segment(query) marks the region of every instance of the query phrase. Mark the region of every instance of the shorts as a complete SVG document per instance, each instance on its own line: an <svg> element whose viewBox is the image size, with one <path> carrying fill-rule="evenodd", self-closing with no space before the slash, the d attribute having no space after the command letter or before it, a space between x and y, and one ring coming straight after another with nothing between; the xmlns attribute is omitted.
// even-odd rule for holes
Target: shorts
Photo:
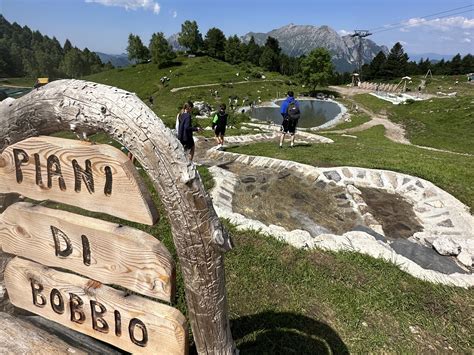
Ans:
<svg viewBox="0 0 474 355"><path fill-rule="evenodd" d="M289 133L292 135L294 135L296 131L296 127L298 122L298 120L283 119L283 120L280 131L284 133Z"/></svg>
<svg viewBox="0 0 474 355"><path fill-rule="evenodd" d="M226 127L222 127L216 126L214 131L216 136L223 136L225 135Z"/></svg>

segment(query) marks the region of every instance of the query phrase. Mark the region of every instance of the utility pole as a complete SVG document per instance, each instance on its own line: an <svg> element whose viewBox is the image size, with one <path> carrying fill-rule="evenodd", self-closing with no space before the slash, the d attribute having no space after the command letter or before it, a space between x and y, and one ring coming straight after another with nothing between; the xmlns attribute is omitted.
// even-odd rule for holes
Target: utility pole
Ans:
<svg viewBox="0 0 474 355"><path fill-rule="evenodd" d="M358 55L358 69L359 79L361 82L362 76L361 77L362 58L362 38L365 37L372 35L368 30L354 30L354 34L351 35L352 38L357 37L359 38Z"/></svg>

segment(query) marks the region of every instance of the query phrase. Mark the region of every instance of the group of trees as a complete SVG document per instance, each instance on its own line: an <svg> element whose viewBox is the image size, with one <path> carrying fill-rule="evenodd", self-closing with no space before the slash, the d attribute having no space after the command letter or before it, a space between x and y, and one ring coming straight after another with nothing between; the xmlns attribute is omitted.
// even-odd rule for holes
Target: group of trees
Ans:
<svg viewBox="0 0 474 355"><path fill-rule="evenodd" d="M98 72L111 67L111 64L104 65L96 54L90 51L86 48L83 50L73 47L69 40L66 40L63 47L55 37L51 38L44 36L38 31L33 31L26 26L22 27L16 23L11 24L0 14L0 76L7 77L18 77L22 76L35 77L41 77L43 76L52 78L67 77L78 77Z"/></svg>
<svg viewBox="0 0 474 355"><path fill-rule="evenodd" d="M290 57L282 53L278 42L275 38L269 37L264 46L259 46L255 41L253 36L248 43L242 42L238 36L234 35L227 38L221 30L215 27L208 30L204 38L200 32L196 21L186 21L182 24L178 39L178 43L185 48L192 54L204 54L214 58L228 62L232 64L238 64L244 62L248 62L270 71L276 71L286 75L296 75L300 70L300 59L296 58ZM127 51L129 59L135 62L146 62L150 60L162 67L170 65L176 56L171 47L161 32L153 35L148 47L143 44L139 36L131 34L129 35Z"/></svg>
<svg viewBox="0 0 474 355"><path fill-rule="evenodd" d="M365 64L362 68L362 75L364 80L385 79L392 79L407 76L426 74L430 69L433 74L440 75L456 75L474 72L474 55L468 54L462 58L460 54L455 55L450 61L441 60L434 63L427 58L421 60L417 63L413 61L409 61L409 56L405 53L401 44L397 42L386 56L381 50L376 56L370 64Z"/></svg>
<svg viewBox="0 0 474 355"><path fill-rule="evenodd" d="M153 33L148 47L143 44L139 36L131 34L129 36L127 50L129 60L130 60L136 63L143 62L147 62L149 59L153 63L157 64L160 68L171 64L176 57L176 54L164 36L163 32Z"/></svg>
<svg viewBox="0 0 474 355"><path fill-rule="evenodd" d="M268 36L265 44L261 46L257 44L253 35L247 43L242 42L238 36L234 35L226 38L223 32L218 28L214 27L208 30L204 38L202 36L195 21L185 21L182 26L182 30L179 35L178 40L179 44L188 49L194 54L201 52L217 59L223 60L232 64L238 64L244 62L248 62L261 67L269 71L275 71L287 75L296 75L300 70L300 61L298 58L290 57L282 53L277 39Z"/></svg>

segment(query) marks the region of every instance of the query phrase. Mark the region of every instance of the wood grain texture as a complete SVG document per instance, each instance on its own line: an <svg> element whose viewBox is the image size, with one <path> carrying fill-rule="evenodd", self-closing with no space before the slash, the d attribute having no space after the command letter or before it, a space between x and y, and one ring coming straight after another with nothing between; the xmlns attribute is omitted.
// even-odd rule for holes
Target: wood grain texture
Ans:
<svg viewBox="0 0 474 355"><path fill-rule="evenodd" d="M3 151L0 157L0 192L6 193L15 192L36 200L51 200L76 206L92 211L105 213L136 222L152 225L156 222L158 214L147 189L131 161L119 150L111 146L102 144L94 145L88 142L44 136L25 139L8 147Z"/></svg>
<svg viewBox="0 0 474 355"><path fill-rule="evenodd" d="M64 130L71 130L79 134L102 131L131 151L153 182L170 222L174 241L184 279L189 318L198 352L202 354L234 354L235 347L232 337L227 309L227 301L225 289L224 252L232 247L231 240L219 220L213 208L212 203L193 164L189 160L178 140L149 107L134 94L109 86L78 80L58 80L36 90L8 104L0 104L0 149L29 137L47 135Z"/></svg>
<svg viewBox="0 0 474 355"><path fill-rule="evenodd" d="M29 203L21 202L9 207L0 217L0 246L4 252L20 256L48 266L63 268L99 281L104 284L116 284L136 292L170 302L174 298L175 284L175 266L171 255L158 239L140 230L66 212L47 208Z"/></svg>
<svg viewBox="0 0 474 355"><path fill-rule="evenodd" d="M57 271L33 262L16 257L7 266L5 274L6 286L12 302L17 307L28 310L65 326L103 341L129 352L139 354L182 354L187 353L187 332L185 318L179 311L171 307L133 295L125 297L122 292L79 276ZM120 313L120 326L116 321L116 313ZM54 308L51 299L51 294L56 295L53 299ZM146 329L146 336L141 329ZM93 308L96 313L93 319ZM32 292L32 286L36 291ZM132 330L131 336L129 326Z"/></svg>

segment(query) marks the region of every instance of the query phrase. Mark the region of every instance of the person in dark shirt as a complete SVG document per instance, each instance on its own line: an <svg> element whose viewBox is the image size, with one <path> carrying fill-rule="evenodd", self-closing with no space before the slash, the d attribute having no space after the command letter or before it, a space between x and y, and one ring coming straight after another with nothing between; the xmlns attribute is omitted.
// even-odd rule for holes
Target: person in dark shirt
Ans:
<svg viewBox="0 0 474 355"><path fill-rule="evenodd" d="M215 133L215 135L218 145L217 144L217 149L221 149L223 147L226 128L227 125L228 115L225 111L226 111L226 106L223 102L220 106L219 111L214 115L212 123L212 127Z"/></svg>
<svg viewBox="0 0 474 355"><path fill-rule="evenodd" d="M283 142L286 134L289 133L291 137L291 142L290 147L293 148L294 144L296 128L300 116L299 101L295 100L293 91L288 91L287 97L283 102L280 109L280 112L283 118L281 129L280 143L279 147L282 148Z"/></svg>
<svg viewBox="0 0 474 355"><path fill-rule="evenodd" d="M200 128L192 126L191 111L192 113L193 103L189 101L184 105L182 112L179 116L178 139L184 147L185 151L189 151L189 155L191 162L193 159L195 150L195 146L193 136L193 131L199 131Z"/></svg>

